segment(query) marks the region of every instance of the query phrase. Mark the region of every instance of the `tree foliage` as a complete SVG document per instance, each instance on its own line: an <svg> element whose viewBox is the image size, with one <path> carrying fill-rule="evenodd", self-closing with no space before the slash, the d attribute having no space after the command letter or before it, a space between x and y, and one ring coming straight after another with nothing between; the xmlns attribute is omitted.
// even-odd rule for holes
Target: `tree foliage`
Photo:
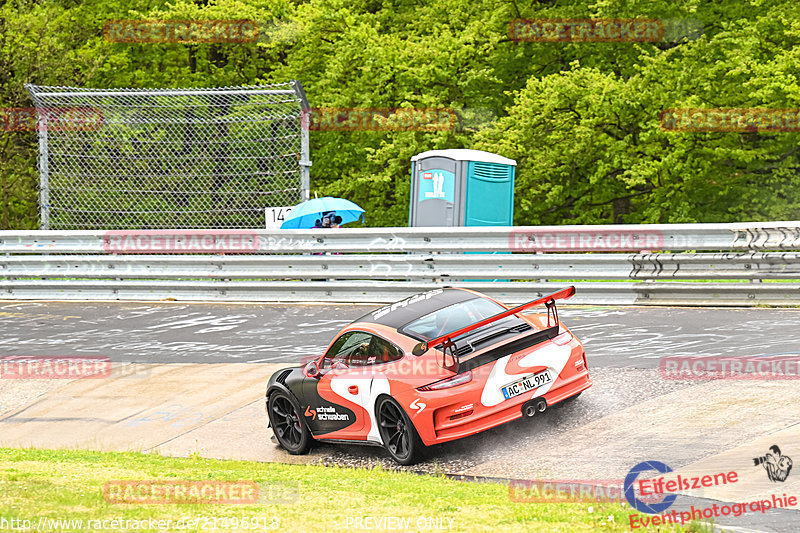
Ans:
<svg viewBox="0 0 800 533"><path fill-rule="evenodd" d="M666 132L659 123L660 112L669 108L800 108L798 41L800 37L800 7L793 0L604 0L580 1L453 0L404 2L397 0L313 0L305 3L287 0L147 1L10 0L0 5L0 107L30 107L23 83L96 87L213 87L301 79L313 107L376 108L449 108L495 120L470 121L447 131L311 131L312 190L353 200L367 209L369 225L406 225L408 215L410 156L425 150L462 147L492 151L517 160L515 224L709 222L800 218L800 181L797 132ZM653 18L702 24L702 33L668 42L516 42L509 37L509 21L518 18ZM105 22L116 19L254 19L265 29L259 42L228 44L111 43L102 36ZM3 132L0 141L0 229L37 227L35 133Z"/></svg>

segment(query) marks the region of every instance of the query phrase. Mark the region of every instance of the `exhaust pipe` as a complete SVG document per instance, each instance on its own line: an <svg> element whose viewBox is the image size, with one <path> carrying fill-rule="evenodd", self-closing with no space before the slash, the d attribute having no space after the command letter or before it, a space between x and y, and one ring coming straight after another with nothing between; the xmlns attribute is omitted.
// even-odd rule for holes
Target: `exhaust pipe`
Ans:
<svg viewBox="0 0 800 533"><path fill-rule="evenodd" d="M547 408L547 401L543 398L535 398L525 402L522 406L522 412L524 416L530 418L534 416L538 413L544 412Z"/></svg>
<svg viewBox="0 0 800 533"><path fill-rule="evenodd" d="M538 413L543 413L547 408L547 401L543 398L535 398L530 400L522 405L522 412L524 416L530 418L534 416Z"/></svg>
<svg viewBox="0 0 800 533"><path fill-rule="evenodd" d="M542 398L537 401L536 406L536 410L541 413L545 411L547 408L547 404L546 400Z"/></svg>

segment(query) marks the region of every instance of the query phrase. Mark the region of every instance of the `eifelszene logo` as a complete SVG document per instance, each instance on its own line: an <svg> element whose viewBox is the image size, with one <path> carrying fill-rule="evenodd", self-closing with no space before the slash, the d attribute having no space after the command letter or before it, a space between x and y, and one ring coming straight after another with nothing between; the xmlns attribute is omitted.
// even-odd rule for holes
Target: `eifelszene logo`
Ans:
<svg viewBox="0 0 800 533"><path fill-rule="evenodd" d="M753 458L755 466L763 466L767 473L768 478L773 482L784 482L788 476L792 468L793 463L791 458L785 455L782 455L780 449L776 444L769 448L769 452L763 456Z"/></svg>
<svg viewBox="0 0 800 533"><path fill-rule="evenodd" d="M654 470L662 474L671 473L672 469L664 463L657 461L647 461L638 464L631 469L624 481L623 489L625 497L630 505L638 511L650 514L658 514L669 508L677 498L677 494L669 494L665 496L661 502L655 503L645 502L636 497L634 486L638 478L641 473Z"/></svg>

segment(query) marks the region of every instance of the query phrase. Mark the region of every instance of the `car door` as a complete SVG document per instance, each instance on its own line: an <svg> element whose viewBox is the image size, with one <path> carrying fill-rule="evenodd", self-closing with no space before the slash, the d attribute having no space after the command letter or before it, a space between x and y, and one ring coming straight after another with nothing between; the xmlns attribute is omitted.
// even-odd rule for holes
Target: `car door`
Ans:
<svg viewBox="0 0 800 533"><path fill-rule="evenodd" d="M343 333L332 345L324 357L320 369L320 377L305 377L303 384L303 395L306 405L301 406L306 422L314 435L322 438L363 440L364 429L370 416L365 406L369 395L371 379L361 363L365 361L373 335L367 332L355 330Z"/></svg>

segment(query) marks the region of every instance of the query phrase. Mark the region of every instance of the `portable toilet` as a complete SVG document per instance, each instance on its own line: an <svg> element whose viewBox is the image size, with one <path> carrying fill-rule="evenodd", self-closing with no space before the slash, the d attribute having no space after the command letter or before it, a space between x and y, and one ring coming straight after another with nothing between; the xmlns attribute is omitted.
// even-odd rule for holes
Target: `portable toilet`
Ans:
<svg viewBox="0 0 800 533"><path fill-rule="evenodd" d="M411 157L411 193L409 225L413 227L427 226L511 226L513 221L514 185L516 161L489 152L466 149L429 150Z"/></svg>

